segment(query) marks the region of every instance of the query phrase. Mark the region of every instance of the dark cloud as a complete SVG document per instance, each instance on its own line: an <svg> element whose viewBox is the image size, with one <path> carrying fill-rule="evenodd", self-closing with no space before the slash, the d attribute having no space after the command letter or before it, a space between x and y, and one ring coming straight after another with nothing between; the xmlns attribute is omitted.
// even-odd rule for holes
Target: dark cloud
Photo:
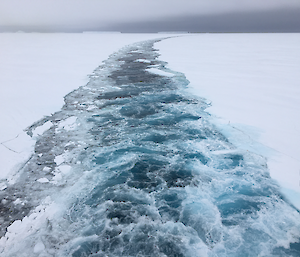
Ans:
<svg viewBox="0 0 300 257"><path fill-rule="evenodd" d="M0 1L0 31L16 31L21 30L27 32L78 32L95 30L102 31L141 32L176 31L205 32L299 32L300 16L300 0L190 0L111 0L107 1L89 0L62 0L54 2L53 0L14 0Z"/></svg>
<svg viewBox="0 0 300 257"><path fill-rule="evenodd" d="M264 11L246 12L237 12L221 14L199 15L184 16L174 17L166 19L162 19L131 23L124 23L115 24L106 28L108 30L116 30L124 32L146 32L175 31L198 32L300 32L300 8L295 9L288 9Z"/></svg>

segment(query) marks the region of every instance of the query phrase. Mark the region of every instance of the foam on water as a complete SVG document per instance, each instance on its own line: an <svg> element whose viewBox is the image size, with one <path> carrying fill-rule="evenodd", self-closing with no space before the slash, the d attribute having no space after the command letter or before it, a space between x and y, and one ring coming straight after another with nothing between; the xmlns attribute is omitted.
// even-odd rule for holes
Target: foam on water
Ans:
<svg viewBox="0 0 300 257"><path fill-rule="evenodd" d="M265 159L253 153L237 149L210 123L210 115L204 110L209 106L204 99L195 99L184 91L188 83L184 74L167 69L164 62L157 60L158 54L153 48L154 41L148 41L126 47L113 55L91 74L89 83L65 96L65 104L60 111L32 125L28 130L29 135L34 135L34 131L45 124L52 124L50 128L37 138L34 154L20 171L18 181L1 192L2 200L0 209L2 227L0 245L3 256L222 256L299 256L300 218L299 212L280 195L278 185L270 178Z"/></svg>

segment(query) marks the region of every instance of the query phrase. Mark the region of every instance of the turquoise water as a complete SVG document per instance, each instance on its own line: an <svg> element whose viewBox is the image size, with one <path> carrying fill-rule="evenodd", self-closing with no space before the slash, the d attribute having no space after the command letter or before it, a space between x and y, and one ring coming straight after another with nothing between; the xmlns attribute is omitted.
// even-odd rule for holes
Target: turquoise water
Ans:
<svg viewBox="0 0 300 257"><path fill-rule="evenodd" d="M205 99L196 98L186 93L185 89L189 83L184 74L167 69L166 63L158 60L158 52L152 47L156 41L148 41L125 47L113 55L94 71L88 84L72 92L65 97L65 104L60 111L34 124L28 129L28 133L49 121L53 126L38 138L33 155L20 172L20 177L16 184L7 188L3 195L5 199L1 206L4 224L8 225L15 220L31 214L44 198L48 197L59 206L59 211L36 231L25 238L17 248L4 250L7 256L51 256L244 256L300 256L300 213L283 198L276 183L270 178L265 158L237 148L210 123L210 115L205 110L208 106ZM156 68L174 75L164 76L149 72L148 68ZM75 126L69 128L60 125L71 117L76 118ZM41 252L35 246L38 240L44 247ZM12 203L18 198L23 200L23 206ZM62 165L57 162L57 156L63 157ZM37 182L41 178L47 178L48 183ZM70 171L64 172L63 166L70 166ZM12 209L11 216L6 214Z"/></svg>

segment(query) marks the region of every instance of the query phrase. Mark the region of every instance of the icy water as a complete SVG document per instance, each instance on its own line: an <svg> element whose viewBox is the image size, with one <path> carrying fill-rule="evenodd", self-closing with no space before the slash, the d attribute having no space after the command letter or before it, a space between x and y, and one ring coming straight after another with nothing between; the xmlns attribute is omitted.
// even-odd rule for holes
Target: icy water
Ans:
<svg viewBox="0 0 300 257"><path fill-rule="evenodd" d="M236 148L210 122L210 115L204 110L209 106L204 99L196 99L186 93L185 89L189 83L183 74L166 68L166 63L157 60L158 52L152 47L156 41L147 41L126 47L111 56L91 76L88 84L72 92L65 97L65 104L60 111L33 124L27 131L31 135L40 126L50 126L43 134L37 137L34 154L19 172L14 183L1 192L2 201L0 206L1 224L0 256L74 256L230 256L300 256L300 216L298 211L283 199L275 182L270 178L265 158Z"/></svg>

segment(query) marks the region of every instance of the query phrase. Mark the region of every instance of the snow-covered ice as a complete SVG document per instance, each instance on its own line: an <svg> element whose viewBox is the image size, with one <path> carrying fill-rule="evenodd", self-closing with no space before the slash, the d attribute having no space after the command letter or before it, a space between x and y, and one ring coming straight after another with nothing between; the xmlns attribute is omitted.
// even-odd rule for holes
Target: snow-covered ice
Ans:
<svg viewBox="0 0 300 257"><path fill-rule="evenodd" d="M124 228L120 238L126 240L126 236L142 235L146 232L169 234L171 242L167 237L154 236L164 240L174 252L182 252L188 244L192 247L186 254L191 255L189 251L221 253L226 249L233 253L236 246L240 252L250 248L261 253L265 251L286 252L289 246L298 247L299 229L299 214L281 198L276 184L268 177L268 170L280 184L292 203L299 208L295 172L299 164L298 156L299 135L294 131L297 127L299 91L299 77L296 72L299 61L299 36L295 34L246 34L218 35L214 34L188 35L167 39L155 44L161 54L158 62L151 42L128 47L115 54L91 75L89 85L84 78L104 59L95 58L95 50L101 51L108 42L124 38L122 43L156 38L164 35L99 35L95 34L61 35L20 34L27 47L39 41L39 50L49 43L44 37L57 47L64 41L66 53L54 47L50 53L57 51L57 56L47 56L51 72L57 60L64 59L66 65L55 72L67 75L49 89L49 81L43 65L35 62L42 52L31 50L24 60L12 58L1 64L0 83L15 85L14 90L3 88L8 97L3 97L2 106L12 107L1 113L5 125L1 129L2 163L12 162L1 173L1 190L17 181L16 165L27 167L23 176L28 182L23 190L30 190L30 182L41 195L41 200L32 195L33 204L16 196L13 205L24 206L25 213L31 207L30 215L17 219L8 227L7 232L0 240L0 250L15 251L13 245L19 243L18 249L25 249L27 241L33 244L26 251L38 255L46 249L53 252L55 243L42 235L51 228L51 234L60 240L61 226L74 229L78 232L64 235L67 243L62 247L70 253L78 254L89 249L105 249L97 243L108 232L113 244L117 224ZM80 50L88 40L91 50L84 49L86 61L95 65L88 71L82 66L78 67L72 77L73 86L69 82L74 55L83 56ZM38 81L45 82L45 90L51 91L53 102L38 89L42 84L30 85L31 75L21 69L31 55L34 60L31 64ZM21 103L18 97L24 94L16 80L10 81L5 74L15 70L19 63L22 85L34 90ZM26 165L26 156L20 157L22 152L31 154L34 139L16 140L27 137L22 130L34 122L27 132L38 141L32 159ZM16 42L17 35L3 34L3 45L8 42L18 45L23 52L21 45ZM127 221L121 222L122 215L116 214L116 210L135 220L127 226ZM264 249L262 245L256 249L255 240L273 247ZM106 228L96 233L93 226L98 229L102 221ZM59 111L62 106L62 95L66 95L64 107ZM180 234L180 247L174 244ZM13 152L19 159L8 159ZM145 168L149 172L146 176L140 172ZM73 52L66 48L72 42ZM166 252L164 245L159 246L162 252ZM26 107L35 113L26 113ZM241 224L247 226L248 230L243 230ZM151 227L142 227L150 222ZM10 57L15 54L12 47ZM71 90L83 86L67 95ZM52 116L42 117L55 112ZM282 229L282 223L288 230ZM118 218L121 223L115 223Z"/></svg>

